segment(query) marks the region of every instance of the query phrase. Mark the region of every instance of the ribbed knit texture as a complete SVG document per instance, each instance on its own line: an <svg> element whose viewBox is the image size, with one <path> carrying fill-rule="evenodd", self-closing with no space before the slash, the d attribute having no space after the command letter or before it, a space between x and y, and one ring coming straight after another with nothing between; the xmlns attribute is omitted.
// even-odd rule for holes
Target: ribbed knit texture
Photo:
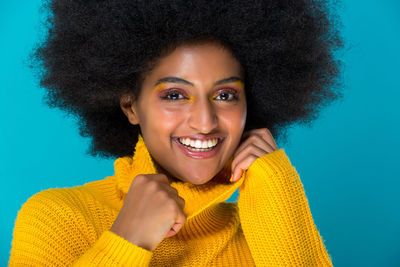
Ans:
<svg viewBox="0 0 400 267"><path fill-rule="evenodd" d="M229 182L230 172L226 172L218 182L215 178L203 185L195 185L185 182L172 182L171 186L177 189L180 196L185 199L184 211L187 216L187 222L175 236L164 239L153 252L140 247L109 231L121 208L132 181L139 174L157 173L154 163L145 145L143 139L140 135L133 157L120 157L114 163L115 175L101 180L70 188L48 189L33 195L22 207L18 214L15 224L9 266L197 266L332 266L330 258L314 223L302 184L296 171L282 148L257 159L235 184ZM225 202L238 187L240 195L237 202Z"/></svg>

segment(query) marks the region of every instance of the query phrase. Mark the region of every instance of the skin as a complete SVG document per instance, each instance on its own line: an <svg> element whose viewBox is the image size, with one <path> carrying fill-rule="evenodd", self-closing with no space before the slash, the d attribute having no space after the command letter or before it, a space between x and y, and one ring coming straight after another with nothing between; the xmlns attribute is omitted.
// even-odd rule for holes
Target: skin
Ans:
<svg viewBox="0 0 400 267"><path fill-rule="evenodd" d="M240 65L234 58L229 51L217 45L209 43L200 45L181 46L167 56L161 59L151 73L146 76L140 95L134 102L128 94L121 97L121 108L131 123L140 126L145 143L159 170L159 174L149 174L139 175L133 180L122 207L110 230L132 243L153 252L163 239L176 235L187 221L184 212L185 201L178 194L177 190L168 184L174 179L197 184L203 184L218 176L219 172L225 167L230 168L235 182L240 178L242 173L258 158L278 149L270 131L265 128L253 130L243 133L247 111L243 79ZM186 156L171 138L179 136L221 134L225 139L217 154L208 159L197 159ZM165 80L164 77L176 77L186 80ZM232 77L236 79L225 80Z"/></svg>
<svg viewBox="0 0 400 267"><path fill-rule="evenodd" d="M208 182L220 172L228 162L231 162L231 170L234 174L233 182L238 179L243 171L258 157L276 150L277 147L268 129L259 129L243 134L247 110L245 94L244 77L242 73L240 64L232 55L230 51L217 44L207 43L203 44L181 45L168 55L160 59L157 66L145 77L139 97L135 101L128 95L124 95L121 99L121 108L133 126L139 124L147 147L161 173L165 173L170 180L178 180L196 184L203 184ZM219 151L215 156L205 159L197 159L186 156L172 139L174 137L196 135L220 134L225 138ZM158 82L165 77L176 77L187 82L177 80ZM236 78L216 85L219 81L232 77Z"/></svg>

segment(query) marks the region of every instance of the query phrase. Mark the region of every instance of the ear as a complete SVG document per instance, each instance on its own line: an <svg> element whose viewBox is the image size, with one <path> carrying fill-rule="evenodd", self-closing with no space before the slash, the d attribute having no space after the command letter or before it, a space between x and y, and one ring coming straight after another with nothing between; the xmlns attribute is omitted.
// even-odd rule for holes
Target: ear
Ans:
<svg viewBox="0 0 400 267"><path fill-rule="evenodd" d="M120 99L120 105L121 109L127 117L130 123L134 125L135 125L139 124L139 120L138 113L136 105L136 102L133 100L133 96L128 94L124 94Z"/></svg>

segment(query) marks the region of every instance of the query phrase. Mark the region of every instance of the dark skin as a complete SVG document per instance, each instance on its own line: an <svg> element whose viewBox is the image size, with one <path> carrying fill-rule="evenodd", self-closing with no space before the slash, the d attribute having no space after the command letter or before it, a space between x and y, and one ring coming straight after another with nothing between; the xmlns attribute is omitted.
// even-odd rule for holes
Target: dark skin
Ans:
<svg viewBox="0 0 400 267"><path fill-rule="evenodd" d="M232 182L238 181L241 175L257 158L274 151L278 148L269 130L265 128L243 132L246 118L246 101L241 66L228 50L214 44L208 44L180 46L170 54L160 60L159 64L145 78L139 98L135 101L126 94L121 99L121 108L131 123L140 125L143 138L159 172L151 175L138 175L133 181L122 208L111 229L115 233L135 244L151 251L165 238L175 235L185 223L184 202L175 189L169 185L171 181L175 180L198 184L204 184L212 179L217 180L222 178L218 174L226 167L233 173ZM219 151L212 157L199 159L190 157L183 153L173 140L174 137L190 136L194 138L198 136L220 136L224 138ZM175 79L163 79L166 77L175 77Z"/></svg>

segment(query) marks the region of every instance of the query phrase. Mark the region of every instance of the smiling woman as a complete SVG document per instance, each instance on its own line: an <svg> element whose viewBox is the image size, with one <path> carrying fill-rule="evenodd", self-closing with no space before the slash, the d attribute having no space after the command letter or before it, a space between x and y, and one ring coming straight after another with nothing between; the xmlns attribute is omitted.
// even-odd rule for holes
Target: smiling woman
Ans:
<svg viewBox="0 0 400 267"><path fill-rule="evenodd" d="M41 85L48 90L47 103L53 107L59 107L80 117L81 134L92 138L91 154L115 158L115 175L75 187L44 190L31 197L19 211L15 225L9 265L57 266L62 265L89 266L184 266L279 266L333 266L314 222L300 178L282 148L278 148L274 137L284 136L285 127L291 123L313 119L320 106L341 96L333 91L340 64L333 57L334 51L341 46L341 40L330 19L335 18L328 11L328 4L323 1L208 1L204 0L128 1L124 0L104 1L53 0L46 2L49 12L49 36L32 53L33 65L38 71ZM224 202L239 188L238 202Z"/></svg>
<svg viewBox="0 0 400 267"><path fill-rule="evenodd" d="M210 43L199 45L183 46L179 47L167 56L159 60L158 64L149 75L145 78L140 95L136 101L132 101L130 97L124 97L121 101L121 107L132 125L139 124L143 138L150 153L160 167L160 171L170 177L195 184L202 184L213 178L223 167L239 144L244 129L246 118L246 101L241 67L230 51L218 45Z"/></svg>

